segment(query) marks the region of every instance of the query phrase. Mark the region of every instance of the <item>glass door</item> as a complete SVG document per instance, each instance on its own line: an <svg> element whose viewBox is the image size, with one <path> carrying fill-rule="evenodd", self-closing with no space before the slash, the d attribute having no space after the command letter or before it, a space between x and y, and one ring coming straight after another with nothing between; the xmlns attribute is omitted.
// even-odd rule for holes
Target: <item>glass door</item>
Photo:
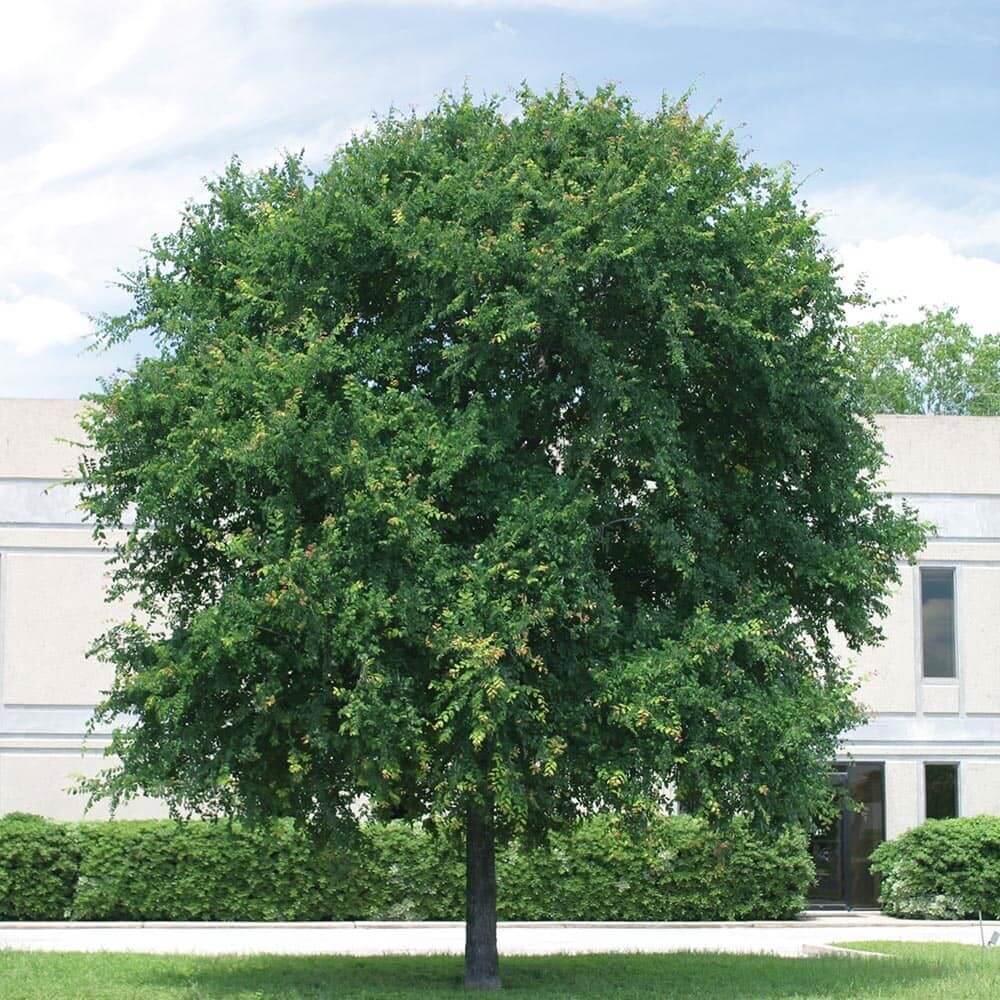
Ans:
<svg viewBox="0 0 1000 1000"><path fill-rule="evenodd" d="M880 763L855 763L848 766L848 791L855 807L844 810L847 865L846 878L846 904L850 907L870 908L878 906L879 882L870 870L870 855L885 838L884 765Z"/></svg>
<svg viewBox="0 0 1000 1000"><path fill-rule="evenodd" d="M844 806L831 824L813 837L811 848L818 875L810 897L818 905L864 908L878 906L878 879L870 872L870 856L875 847L885 839L884 766L881 762L837 764L831 775L831 780L844 800Z"/></svg>
<svg viewBox="0 0 1000 1000"><path fill-rule="evenodd" d="M829 824L814 835L811 842L811 851L816 870L816 881L811 894L811 900L821 905L843 906L846 894L844 875L845 871L844 856L845 837L844 832L844 811L840 810ZM831 774L831 781L840 797L846 794L847 780L846 768L836 767Z"/></svg>

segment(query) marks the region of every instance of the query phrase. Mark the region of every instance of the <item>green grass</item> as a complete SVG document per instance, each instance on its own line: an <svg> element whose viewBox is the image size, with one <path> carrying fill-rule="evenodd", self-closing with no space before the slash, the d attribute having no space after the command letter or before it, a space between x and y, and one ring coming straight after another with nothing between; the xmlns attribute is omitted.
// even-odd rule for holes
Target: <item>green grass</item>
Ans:
<svg viewBox="0 0 1000 1000"><path fill-rule="evenodd" d="M690 954L577 956L504 959L505 998L543 1000L582 998L690 998L694 1000L772 1000L867 1000L873 998L936 1000L983 1000L1000 997L1000 952L962 946L870 942L856 946L890 953L890 959L786 959L757 956ZM219 998L230 1000L300 1000L330 997L340 1000L431 1000L461 997L461 959L446 957L340 958L259 957L217 958L107 954L40 953L0 951L0 998L7 1000L165 1000Z"/></svg>

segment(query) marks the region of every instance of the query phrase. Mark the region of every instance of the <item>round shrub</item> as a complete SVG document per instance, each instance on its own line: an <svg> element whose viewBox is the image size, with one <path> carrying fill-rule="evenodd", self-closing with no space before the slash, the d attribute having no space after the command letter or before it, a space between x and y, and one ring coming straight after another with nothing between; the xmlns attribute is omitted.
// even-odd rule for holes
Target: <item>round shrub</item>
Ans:
<svg viewBox="0 0 1000 1000"><path fill-rule="evenodd" d="M884 910L893 916L915 918L953 919L972 918L981 911L984 918L1000 919L1000 816L982 816L928 821L894 840L880 845L872 855L872 870L882 875L881 900Z"/></svg>

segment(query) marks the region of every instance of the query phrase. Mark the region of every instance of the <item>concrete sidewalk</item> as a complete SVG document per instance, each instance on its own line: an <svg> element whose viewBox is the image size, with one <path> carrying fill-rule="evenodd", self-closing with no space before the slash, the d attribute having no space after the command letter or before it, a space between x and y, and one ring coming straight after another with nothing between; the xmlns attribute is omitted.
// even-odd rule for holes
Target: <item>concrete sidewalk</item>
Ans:
<svg viewBox="0 0 1000 1000"><path fill-rule="evenodd" d="M172 954L283 954L314 955L461 954L464 947L464 923L333 923L72 923L0 923L0 949L91 952L102 951ZM714 923L500 923L499 948L504 955L571 953L706 951L771 954L801 957L817 946L864 940L937 941L980 944L979 923L960 921L901 921L875 914L808 914L795 921ZM986 938L1000 928L1000 922L986 922Z"/></svg>

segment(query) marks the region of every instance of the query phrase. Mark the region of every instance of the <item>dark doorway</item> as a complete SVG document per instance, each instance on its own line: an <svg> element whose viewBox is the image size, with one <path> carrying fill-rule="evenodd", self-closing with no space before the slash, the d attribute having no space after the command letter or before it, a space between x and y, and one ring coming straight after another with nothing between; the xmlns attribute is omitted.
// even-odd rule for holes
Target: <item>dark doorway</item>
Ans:
<svg viewBox="0 0 1000 1000"><path fill-rule="evenodd" d="M844 805L834 822L813 837L811 847L818 878L811 893L811 902L821 906L865 908L878 906L878 879L870 872L869 861L873 849L885 839L884 768L883 763L836 764L830 777Z"/></svg>

